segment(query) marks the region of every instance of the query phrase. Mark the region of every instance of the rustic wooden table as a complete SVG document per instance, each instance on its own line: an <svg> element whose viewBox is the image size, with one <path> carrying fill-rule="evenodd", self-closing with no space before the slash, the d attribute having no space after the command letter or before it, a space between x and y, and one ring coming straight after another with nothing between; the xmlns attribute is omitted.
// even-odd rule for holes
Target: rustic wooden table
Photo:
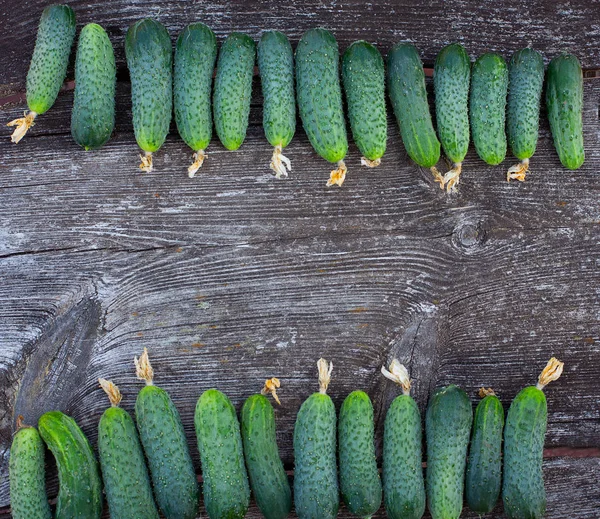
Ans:
<svg viewBox="0 0 600 519"><path fill-rule="evenodd" d="M257 79L247 140L238 152L228 152L213 138L205 165L194 180L185 175L192 154L173 129L155 160L155 172L141 174L131 121L128 80L122 44L128 25L149 15L165 23L173 39L186 24L202 20L214 29L220 41L232 30L245 31L257 40L265 29L282 29L295 45L306 28L325 25L336 33L342 51L356 38L376 42L383 54L400 39L416 43L428 67L444 44L462 41L472 58L489 49L509 58L513 51L532 43L547 61L564 49L577 54L590 76L600 65L600 1L580 0L567 2L507 0L476 6L465 0L411 3L317 2L163 2L74 0L79 27L93 20L108 28L118 59L117 127L112 139L101 151L84 153L70 138L71 92L64 93L18 146L10 143L8 127L0 140L0 503L0 517L8 517L9 498L7 469L12 430L18 413L33 425L43 411L58 408L74 417L95 445L98 419L108 403L97 383L98 376L112 379L124 392L123 406L130 412L141 383L135 379L132 359L147 345L156 371L156 383L167 389L180 409L194 458L198 462L193 426L194 404L201 391L214 386L226 391L237 407L271 375L282 379L282 406L277 408L278 438L286 467L292 469L292 430L300 403L316 388L316 361L321 355L335 363L330 392L337 406L352 389L366 389L375 403L379 451L384 413L399 389L381 377L378 369L395 355L407 365L415 382L415 395L423 412L432 387L454 382L465 388L476 404L476 390L482 385L495 387L506 408L521 387L533 382L552 354L566 362L562 379L548 387L549 421L545 466L549 518L600 518L600 336L600 81L586 78L584 116L586 163L574 173L560 167L543 110L539 145L526 183L504 181L510 157L500 167L488 167L470 150L457 194L447 195L407 157L390 114L388 150L379 169L360 168L358 151L351 145L348 176L343 188L325 188L330 165L316 156L300 126L287 153L294 165L289 179L276 181L268 168L271 150L263 135L260 91ZM47 2L0 0L0 98L23 92L39 16ZM0 120L8 121L22 114L24 102L0 107ZM49 492L56 494L55 477L50 470ZM501 504L491 516L501 517ZM255 506L248 517L260 516Z"/></svg>

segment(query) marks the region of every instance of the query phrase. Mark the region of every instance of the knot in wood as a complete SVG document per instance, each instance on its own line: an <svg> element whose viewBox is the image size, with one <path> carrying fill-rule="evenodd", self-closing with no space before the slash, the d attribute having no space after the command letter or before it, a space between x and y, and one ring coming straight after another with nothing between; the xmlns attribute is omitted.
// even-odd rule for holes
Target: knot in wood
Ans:
<svg viewBox="0 0 600 519"><path fill-rule="evenodd" d="M487 233L484 222L478 221L476 222L470 221L459 224L455 229L453 233L453 241L458 248L465 249L471 251L483 246L487 239Z"/></svg>

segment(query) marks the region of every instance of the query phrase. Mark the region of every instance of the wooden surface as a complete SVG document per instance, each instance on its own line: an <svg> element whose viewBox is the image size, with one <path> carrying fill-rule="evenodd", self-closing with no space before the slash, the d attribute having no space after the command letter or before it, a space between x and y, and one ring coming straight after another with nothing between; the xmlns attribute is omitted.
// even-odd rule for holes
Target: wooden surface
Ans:
<svg viewBox="0 0 600 519"><path fill-rule="evenodd" d="M388 150L379 169L360 168L358 150L351 144L346 182L341 189L324 187L331 166L314 154L300 125L286 155L293 159L291 178L277 182L268 168L271 151L261 129L261 102L257 80L247 140L238 152L228 152L213 138L207 161L194 180L186 177L191 152L173 130L155 160L155 172L141 174L131 123L128 80L121 47L127 26L142 16L153 15L166 24L173 39L188 22L205 21L221 39L232 30L243 30L258 39L263 29L283 29L295 45L304 30L321 24L334 30L342 51L358 37L377 42L384 53L398 40L414 41L429 65L442 45L458 39L473 57L489 49L506 55L530 43L543 52L546 62L562 49L577 53L586 69L600 69L600 2L496 2L477 7L465 1L430 2L425 5L350 2L322 3L302 0L285 7L267 2L223 2L219 3L73 2L79 26L92 20L106 26L115 46L119 70L116 133L101 151L84 153L70 138L71 93L64 93L18 146L11 143L6 128L0 141L0 508L9 506L7 463L15 416L21 414L34 425L40 414L55 407L72 415L95 444L97 423L108 402L96 383L99 376L113 379L124 393L123 407L131 411L141 383L135 379L132 359L147 345L156 371L156 383L169 391L180 409L194 458L198 463L193 426L194 403L203 390L215 386L226 391L237 407L271 375L282 379L282 407L277 409L279 444L287 468L292 469L292 434L295 415L303 399L316 389L316 360L322 355L335 363L330 392L337 406L352 389L367 389L376 406L378 450L385 410L399 390L379 375L380 366L395 356L407 364L415 381L415 396L423 412L431 388L453 382L467 389L475 405L479 386L494 386L506 408L521 387L533 382L552 354L565 361L564 376L547 388L549 408L547 448L568 448L545 462L550 518L599 518L600 443L600 124L600 80L586 80L584 116L586 163L573 173L560 166L543 112L538 147L526 184L503 181L512 157L496 168L484 165L470 149L457 194L446 195L434 184L429 173L411 164L402 146L394 119L390 116ZM0 97L22 92L40 12L46 3L0 0ZM22 114L25 104L0 107L0 119L6 122ZM56 494L55 477L50 469L50 494Z"/></svg>

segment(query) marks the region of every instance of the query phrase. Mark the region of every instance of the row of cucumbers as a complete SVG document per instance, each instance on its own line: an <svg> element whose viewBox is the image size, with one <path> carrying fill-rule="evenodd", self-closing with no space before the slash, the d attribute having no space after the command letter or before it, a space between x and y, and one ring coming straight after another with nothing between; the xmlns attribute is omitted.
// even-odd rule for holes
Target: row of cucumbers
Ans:
<svg viewBox="0 0 600 519"><path fill-rule="evenodd" d="M333 519L337 516L341 496L349 511L361 518L370 518L383 504L390 519L420 519L427 505L433 519L458 519L463 508L463 492L469 507L482 514L492 511L502 490L505 515L512 519L541 519L547 506L541 467L548 406L542 388L562 374L563 363L553 358L542 372L536 385L523 389L513 400L504 425L504 409L492 390L482 390L474 419L471 403L465 391L454 385L436 389L430 398L426 412L427 470L423 478L421 415L410 393L411 382L406 368L395 360L381 373L401 386L403 394L395 398L387 412L384 428L382 478L378 472L374 444L374 414L370 397L363 391L353 391L342 404L338 421L334 404L327 393L333 365L319 359L319 391L304 401L297 415L293 440L295 464L293 491L295 510L300 519ZM177 409L165 391L153 385L153 372L146 349L140 359L135 359L137 376L148 384L139 392L135 406L136 423L119 405L122 396L116 386L105 379L99 381L113 405L102 414L98 430L98 450L102 477L111 519L158 519L159 509L167 519L194 519L199 511L199 487ZM226 395L215 389L203 392L196 405L195 426L202 469L204 502L209 519L243 519L249 507L250 488L265 519L285 519L292 509L292 491L278 451L274 410L266 396L270 392L277 402L278 378L268 379L261 393L250 396L243 405L240 425L234 407ZM9 468L13 519L49 519L51 515L45 491L43 440L56 458L60 485L55 518L60 519L99 519L102 509L102 483L92 448L73 419L56 410L41 415L37 429L19 424L11 448Z"/></svg>
<svg viewBox="0 0 600 519"><path fill-rule="evenodd" d="M219 138L227 150L237 150L245 140L250 108L253 71L257 52L264 101L263 126L267 139L274 148L271 167L278 177L286 176L292 165L281 151L289 144L296 130L296 99L302 124L317 154L336 165L326 185L343 184L347 169L344 162L348 147L340 81L338 44L329 30L311 29L303 35L294 54L286 35L272 30L264 33L258 46L245 34L233 33L225 40L218 55L215 34L201 22L187 26L177 39L174 60L170 37L165 27L152 19L144 19L131 26L126 34L125 49L131 80L134 135L144 153L140 167L145 171L152 171L152 154L162 147L169 130L173 107L179 134L194 152L194 161L187 171L193 177L205 159L214 124ZM381 52L365 41L356 41L346 50L341 61L341 74L353 138L363 156L361 163L372 168L379 165L386 149L387 127L385 91L386 85L409 157L420 166L430 168L440 187L450 190L457 185L471 137L478 155L487 163L495 166L504 160L508 143L520 163L508 170L507 179L524 180L537 144L540 102L544 77L543 56L529 47L516 52L508 65L499 54L489 53L480 56L473 65L461 44L450 44L438 54L434 68L434 81L437 133L434 129L427 97L423 66L416 47L407 43L396 44L387 55L387 76ZM113 48L105 31L97 24L88 24L81 30L75 65L75 90L71 126L73 139L87 150L101 147L113 133L115 117L115 63ZM12 139L18 143L38 115L52 107L64 79L75 32L75 14L69 6L53 5L44 10L27 79L27 100L30 111L25 117L8 123L17 126ZM580 63L574 55L563 54L551 60L547 75L546 102L553 138L562 164L569 169L579 168L584 160L582 115L583 103L583 78ZM454 166L443 175L436 169L441 149ZM217 66L211 105L215 61Z"/></svg>

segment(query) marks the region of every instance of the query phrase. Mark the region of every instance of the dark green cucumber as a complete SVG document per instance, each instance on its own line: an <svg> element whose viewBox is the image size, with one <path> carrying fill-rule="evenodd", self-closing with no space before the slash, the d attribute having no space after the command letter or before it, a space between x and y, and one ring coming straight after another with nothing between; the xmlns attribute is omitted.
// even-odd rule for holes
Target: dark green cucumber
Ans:
<svg viewBox="0 0 600 519"><path fill-rule="evenodd" d="M508 80L508 69L505 61L500 55L493 53L486 53L478 58L473 65L471 80L470 103L470 120L472 137L475 148L480 158L490 165L500 164L505 158L507 147L505 128L505 121Z"/></svg>
<svg viewBox="0 0 600 519"><path fill-rule="evenodd" d="M38 422L38 428L42 438L55 458L58 471L59 483L59 491L54 519L95 519L100 518L102 511L102 485L97 462L90 444L81 430L73 419L59 411L51 411L42 415Z"/></svg>
<svg viewBox="0 0 600 519"><path fill-rule="evenodd" d="M223 44L219 53L216 76L214 86L214 97L213 101L215 128L221 142L226 149L235 150L239 148L245 139L249 117L252 87L252 82L256 51L254 40L247 35L235 32L230 34Z"/></svg>
<svg viewBox="0 0 600 519"><path fill-rule="evenodd" d="M426 414L427 463L426 480L427 503L432 519L458 519L462 511L466 458L473 416L471 404L465 391L454 385L436 389L430 398Z"/></svg>
<svg viewBox="0 0 600 519"><path fill-rule="evenodd" d="M572 170L577 169L583 164L585 157L583 138L583 125L582 121L583 101L583 79L582 70L578 59L570 54L562 54L553 59L548 66L546 93L546 104L550 126L555 146L562 164L567 168Z"/></svg>
<svg viewBox="0 0 600 519"><path fill-rule="evenodd" d="M240 519L244 517L249 506L250 492L243 454L239 423L233 406L227 396L214 388L204 392L198 400L195 412L195 426L202 468L204 504L210 519Z"/></svg>
<svg viewBox="0 0 600 519"><path fill-rule="evenodd" d="M495 506L499 498L501 487L501 474L502 436L504 424L504 409L499 399L492 391L482 389L479 395L484 397L479 403L475 412L466 474L465 489L466 502L470 509L481 514L489 513Z"/></svg>
<svg viewBox="0 0 600 519"><path fill-rule="evenodd" d="M386 150L387 132L387 122L385 92L385 76L383 59L376 47L364 41L355 41L345 52L342 58L342 78L347 102L348 112L353 138L359 150L363 156L362 163L370 167L378 166Z"/></svg>
<svg viewBox="0 0 600 519"><path fill-rule="evenodd" d="M116 70L113 48L106 32L101 26L92 23L85 26L80 33L75 65L75 85L74 98L71 121L71 132L75 141L87 150L98 148L105 144L109 139L114 128L115 120L115 104Z"/></svg>

